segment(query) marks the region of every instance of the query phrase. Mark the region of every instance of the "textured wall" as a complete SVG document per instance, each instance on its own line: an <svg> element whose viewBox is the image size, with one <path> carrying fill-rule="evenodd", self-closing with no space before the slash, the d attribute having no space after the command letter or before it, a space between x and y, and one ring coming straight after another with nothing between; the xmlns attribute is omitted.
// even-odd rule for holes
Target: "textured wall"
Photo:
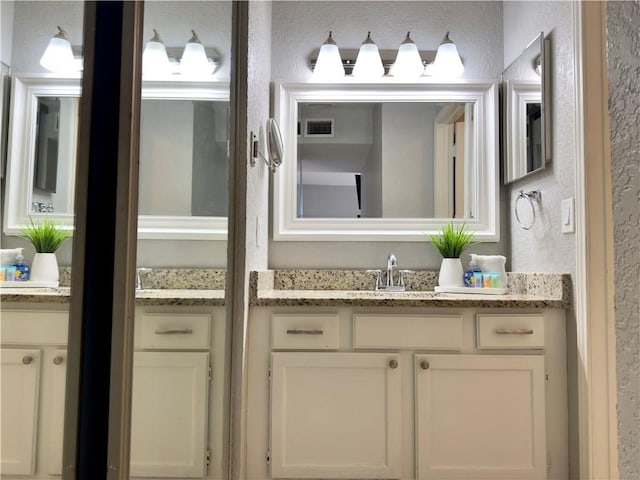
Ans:
<svg viewBox="0 0 640 480"><path fill-rule="evenodd" d="M11 66L11 40L13 32L14 2L8 0L0 1L0 61L5 64Z"/></svg>
<svg viewBox="0 0 640 480"><path fill-rule="evenodd" d="M421 50L434 51L441 41L446 29L450 31L465 64L464 78L498 81L503 68L502 37L502 2L392 1L278 1L273 3L272 52L272 80L280 80L304 82L311 78L311 71L308 65L309 56L324 42L330 29L339 48L357 50L369 31L380 49L396 50L408 31ZM437 269L442 259L435 249L426 242L271 242L269 247L269 266L273 268L304 267L371 268L384 265L389 251L395 251L401 267ZM489 243L473 246L473 252L506 254L505 241L498 243Z"/></svg>
<svg viewBox="0 0 640 480"><path fill-rule="evenodd" d="M227 0L210 2L194 1L171 1L149 2L145 5L144 40L151 38L151 28L157 28L166 46L183 46L190 37L190 28L195 29L205 46L214 46L220 55L222 63L216 73L216 79L228 80L230 69L231 21L231 2ZM56 25L62 26L69 34L72 45L82 45L83 4L79 1L23 1L15 2L12 46L12 73L44 73L39 60L50 38L56 31ZM138 265L157 267L165 266L222 267L226 264L226 241L196 241L140 240L138 244ZM70 265L72 244L69 240L57 253L60 265ZM2 235L3 249L26 245L22 239ZM25 249L25 256L30 259L33 252L30 248ZM3 29L3 52L5 47L4 27Z"/></svg>
<svg viewBox="0 0 640 480"><path fill-rule="evenodd" d="M575 234L561 234L560 200L575 197L575 133L574 129L575 119L574 92L572 2L513 1L504 3L504 65L511 63L534 37L542 31L551 38L551 91L552 159L545 170L510 184L506 189L508 198L502 206L510 225L511 236L510 250L513 271L575 274ZM520 190L528 191L535 189L542 190L542 202L536 206L536 222L531 230L523 230L517 224L514 213L515 198Z"/></svg>
<svg viewBox="0 0 640 480"><path fill-rule="evenodd" d="M640 0L630 2L609 2L607 6L607 41L609 76L609 99L611 142L612 180L614 220L616 342L617 348L618 422L618 441L619 471L621 479L640 479L640 290L638 280L640 276L640 174L640 87L638 80L640 76Z"/></svg>

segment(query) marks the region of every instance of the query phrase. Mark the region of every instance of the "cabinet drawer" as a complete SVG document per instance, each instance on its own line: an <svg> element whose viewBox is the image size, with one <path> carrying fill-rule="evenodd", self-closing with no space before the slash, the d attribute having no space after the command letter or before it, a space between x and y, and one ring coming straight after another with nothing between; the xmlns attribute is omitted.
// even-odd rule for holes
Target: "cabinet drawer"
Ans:
<svg viewBox="0 0 640 480"><path fill-rule="evenodd" d="M443 350L461 350L463 346L463 318L459 315L379 315L357 314L353 316L354 330L354 348L422 349Z"/></svg>
<svg viewBox="0 0 640 480"><path fill-rule="evenodd" d="M0 323L0 337L3 345L66 345L68 341L68 319L69 315L67 311L14 310L2 310L2 320Z"/></svg>
<svg viewBox="0 0 640 480"><path fill-rule="evenodd" d="M479 314L476 316L477 330L477 345L479 349L540 349L544 348L544 315L489 315Z"/></svg>
<svg viewBox="0 0 640 480"><path fill-rule="evenodd" d="M334 350L338 348L338 313L331 314L272 314L272 346L273 350L285 349Z"/></svg>
<svg viewBox="0 0 640 480"><path fill-rule="evenodd" d="M178 314L146 313L141 317L140 346L144 349L209 349L211 314Z"/></svg>

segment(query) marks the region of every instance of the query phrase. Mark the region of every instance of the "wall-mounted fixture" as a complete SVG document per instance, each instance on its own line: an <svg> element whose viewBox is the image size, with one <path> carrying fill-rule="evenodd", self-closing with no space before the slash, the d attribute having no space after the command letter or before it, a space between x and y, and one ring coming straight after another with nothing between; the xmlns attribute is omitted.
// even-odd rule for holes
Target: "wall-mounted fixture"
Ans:
<svg viewBox="0 0 640 480"><path fill-rule="evenodd" d="M266 157L260 150L258 137L252 132L250 132L251 154L250 163L251 167L255 166L257 158L262 158L272 172L275 172L282 163L284 155L283 152L284 151L281 133L277 121L273 118L269 118L266 123L266 131L267 153Z"/></svg>
<svg viewBox="0 0 640 480"><path fill-rule="evenodd" d="M40 65L44 68L55 73L63 73L76 72L82 69L82 57L76 58L74 55L72 46L66 31L57 25L58 31L51 39L40 60Z"/></svg>
<svg viewBox="0 0 640 480"><path fill-rule="evenodd" d="M540 204L542 199L540 190L534 190L526 192L521 190L516 198L514 206L514 212L518 225L525 230L530 230L535 223L536 215L534 202ZM524 199L528 201L526 204L530 207L530 212L528 218L524 219L519 212L519 202Z"/></svg>
<svg viewBox="0 0 640 480"><path fill-rule="evenodd" d="M352 73L353 77L370 78L374 78L383 76L385 71L379 51L377 46L371 38L371 32L368 32L366 38L360 47Z"/></svg>
<svg viewBox="0 0 640 480"><path fill-rule="evenodd" d="M339 50L332 36L332 31L329 31L329 36L321 47L319 51L316 63L313 69L313 75L315 79L322 80L328 80L341 78L345 76L345 71Z"/></svg>
<svg viewBox="0 0 640 480"><path fill-rule="evenodd" d="M461 75L465 70L455 45L447 32L437 51L420 51L408 32L406 37L397 51L393 50L380 50L371 38L371 31L359 49L345 49L339 50L330 31L328 38L319 50L310 57L310 64L313 72L313 79L321 81L340 80L347 74L365 80L370 79L375 80L383 76L387 75L404 80L416 79L422 76L428 77L453 78Z"/></svg>
<svg viewBox="0 0 640 480"><path fill-rule="evenodd" d="M154 34L146 44L143 53L143 74L145 78L163 78L177 74L187 77L201 79L212 75L219 63L219 57L214 48L206 48L199 39L195 31L191 29L192 35L181 52L179 47L166 47L162 41L156 29L153 29ZM181 61L176 60L179 56Z"/></svg>

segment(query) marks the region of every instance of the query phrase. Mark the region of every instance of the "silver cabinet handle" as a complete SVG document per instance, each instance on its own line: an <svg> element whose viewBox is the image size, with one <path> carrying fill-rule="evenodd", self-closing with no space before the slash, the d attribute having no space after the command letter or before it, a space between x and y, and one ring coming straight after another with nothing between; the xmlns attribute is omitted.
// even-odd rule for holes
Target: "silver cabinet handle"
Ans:
<svg viewBox="0 0 640 480"><path fill-rule="evenodd" d="M426 360L422 360L420 363L420 367L424 370L426 370L430 368L430 365L428 361Z"/></svg>
<svg viewBox="0 0 640 480"><path fill-rule="evenodd" d="M58 365L62 364L64 360L64 357L62 356L55 356L53 359L53 364Z"/></svg>
<svg viewBox="0 0 640 480"><path fill-rule="evenodd" d="M323 335L323 332L324 333L322 329L289 329L285 332L289 335Z"/></svg>
<svg viewBox="0 0 640 480"><path fill-rule="evenodd" d="M534 333L535 332L531 329L507 329L499 328L495 330L495 333L501 335L530 335Z"/></svg>
<svg viewBox="0 0 640 480"><path fill-rule="evenodd" d="M191 329L186 328L184 329L171 329L155 330L155 334L162 335L189 335L193 334L193 330Z"/></svg>
<svg viewBox="0 0 640 480"><path fill-rule="evenodd" d="M22 358L22 362L24 365L28 365L32 363L33 359L34 358L30 355L26 355Z"/></svg>
<svg viewBox="0 0 640 480"><path fill-rule="evenodd" d="M396 369L398 366L399 365L397 360L395 359L393 359L389 361L389 367L393 369Z"/></svg>

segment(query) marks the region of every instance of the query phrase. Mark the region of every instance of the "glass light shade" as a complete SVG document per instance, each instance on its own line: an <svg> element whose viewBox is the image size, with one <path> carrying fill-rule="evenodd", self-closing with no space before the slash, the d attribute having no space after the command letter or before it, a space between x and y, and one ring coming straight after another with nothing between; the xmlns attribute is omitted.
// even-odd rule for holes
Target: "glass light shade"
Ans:
<svg viewBox="0 0 640 480"><path fill-rule="evenodd" d="M159 36L158 32L154 29L154 35L146 44L143 52L142 63L143 74L152 76L165 75L170 74L170 63L165 46Z"/></svg>
<svg viewBox="0 0 640 480"><path fill-rule="evenodd" d="M180 72L185 75L196 76L211 75L215 67L212 63L210 63L207 57L205 49L194 30L192 30L192 36L186 45L180 60Z"/></svg>
<svg viewBox="0 0 640 480"><path fill-rule="evenodd" d="M341 78L345 76L345 71L338 47L332 37L332 32L330 31L327 39L320 49L313 72L313 77L317 79L326 80Z"/></svg>
<svg viewBox="0 0 640 480"><path fill-rule="evenodd" d="M66 33L61 27L57 27L59 31L50 41L43 55L40 60L40 65L44 68L52 72L64 72L72 70L77 70L77 63L75 62L70 42Z"/></svg>
<svg viewBox="0 0 640 480"><path fill-rule="evenodd" d="M447 77L455 77L461 75L464 71L464 67L455 45L449 38L449 32L447 32L442 42L438 48L434 61L433 74L438 76Z"/></svg>
<svg viewBox="0 0 640 480"><path fill-rule="evenodd" d="M378 48L372 40L370 36L370 32L369 31L367 37L361 46L358 53L352 73L353 77L370 78L374 78L383 76L385 72L379 52Z"/></svg>
<svg viewBox="0 0 640 480"><path fill-rule="evenodd" d="M417 47L415 43L411 39L408 31L406 38L399 48L397 54L396 59L390 70L390 75L401 78L415 78L421 76L424 71L424 66Z"/></svg>

